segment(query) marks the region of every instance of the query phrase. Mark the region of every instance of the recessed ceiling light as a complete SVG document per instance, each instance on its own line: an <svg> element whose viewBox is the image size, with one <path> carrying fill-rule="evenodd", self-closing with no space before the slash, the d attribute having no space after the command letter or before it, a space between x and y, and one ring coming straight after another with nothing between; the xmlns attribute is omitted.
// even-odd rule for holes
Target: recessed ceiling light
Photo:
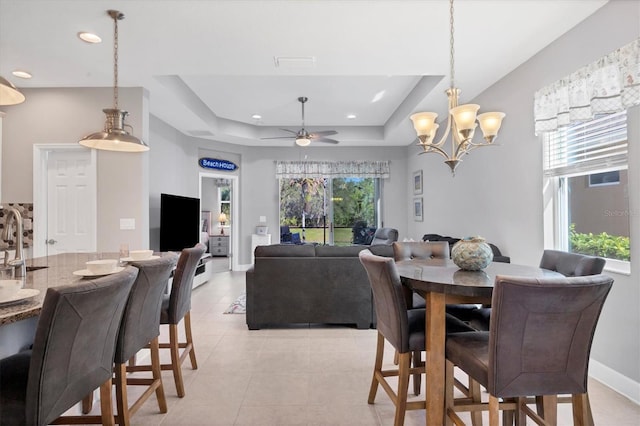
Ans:
<svg viewBox="0 0 640 426"><path fill-rule="evenodd" d="M346 117L347 119L352 120L357 118L358 117L354 114L348 114Z"/></svg>
<svg viewBox="0 0 640 426"><path fill-rule="evenodd" d="M21 70L16 70L11 73L14 75L14 76L25 79L29 79L33 77L32 76L29 72Z"/></svg>
<svg viewBox="0 0 640 426"><path fill-rule="evenodd" d="M252 118L256 120L259 120L263 117L262 116L258 114L254 114L253 116L252 114Z"/></svg>
<svg viewBox="0 0 640 426"><path fill-rule="evenodd" d="M94 44L103 42L102 41L102 39L97 35L92 33L86 32L80 32L77 34L80 39L88 43Z"/></svg>

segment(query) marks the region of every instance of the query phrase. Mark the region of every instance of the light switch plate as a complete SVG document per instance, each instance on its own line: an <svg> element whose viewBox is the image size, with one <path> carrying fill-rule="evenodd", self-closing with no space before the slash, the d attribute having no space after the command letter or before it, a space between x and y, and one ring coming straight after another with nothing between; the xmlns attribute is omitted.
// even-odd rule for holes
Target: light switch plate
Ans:
<svg viewBox="0 0 640 426"><path fill-rule="evenodd" d="M266 223L266 216L259 216L259 223Z"/></svg>
<svg viewBox="0 0 640 426"><path fill-rule="evenodd" d="M120 221L120 230L134 230L135 228L135 219L133 218L121 218Z"/></svg>

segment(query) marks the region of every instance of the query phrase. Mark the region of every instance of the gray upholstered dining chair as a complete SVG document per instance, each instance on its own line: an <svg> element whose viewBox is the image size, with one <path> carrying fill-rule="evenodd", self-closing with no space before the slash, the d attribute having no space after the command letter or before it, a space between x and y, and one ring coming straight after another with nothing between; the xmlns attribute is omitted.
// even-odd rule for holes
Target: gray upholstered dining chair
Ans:
<svg viewBox="0 0 640 426"><path fill-rule="evenodd" d="M558 272L567 277L596 275L602 273L606 260L599 257L554 250L544 250L540 263L540 268ZM475 329L487 331L490 325L491 308L486 307L474 310L469 313L469 324Z"/></svg>
<svg viewBox="0 0 640 426"><path fill-rule="evenodd" d="M369 404L373 405L379 384L386 391L395 406L394 426L399 426L403 424L406 410L425 409L425 401L417 401L407 402L409 379L410 375L419 376L424 372L424 364L411 366L412 352L425 350L425 309L408 309L403 291L401 282L394 259L375 255L366 249L359 252L359 258L367 273L372 290L377 319L377 327L378 333L376 355L373 376L368 399ZM382 370L385 340L393 346L399 355L398 368L393 370ZM467 326L451 317L447 317L447 332L459 332L470 330ZM386 378L391 376L398 377L397 387L395 392Z"/></svg>
<svg viewBox="0 0 640 426"><path fill-rule="evenodd" d="M59 417L94 389L100 387L102 420L103 424L113 425L111 390L113 361L117 335L128 296L138 272L135 267L128 267L123 271L105 277L47 289L32 348L4 359L0 360L0 425L47 425L53 423L65 423Z"/></svg>
<svg viewBox="0 0 640 426"><path fill-rule="evenodd" d="M372 239L370 245L390 245L394 242L398 240L398 233L397 229L384 227L382 228L378 228L375 232Z"/></svg>
<svg viewBox="0 0 640 426"><path fill-rule="evenodd" d="M490 426L498 425L498 409L515 410L517 424L524 424L527 415L542 425L545 419L527 406L527 396L538 395L572 394L574 425L593 424L588 402L587 387L589 356L594 332L604 303L614 280L604 275L583 276L585 277L532 278L496 276L492 299L493 309L490 330L448 335L446 343L446 414L457 424L463 424L456 412L489 408ZM458 407L453 397L453 374L454 364L489 391L489 403L472 404L466 399ZM508 402L499 403L499 397Z"/></svg>
<svg viewBox="0 0 640 426"><path fill-rule="evenodd" d="M159 348L164 349L170 349L171 363L161 365L161 370L172 370L177 393L181 399L185 394L181 366L188 355L193 369L198 369L191 328L191 319L190 315L192 286L197 266L206 249L204 245L198 243L194 247L183 249L178 259L176 268L171 287L170 295L163 295L160 316L160 325L169 325L169 343L160 343ZM128 371L151 371L152 365L137 365L128 367ZM185 341L180 343L178 335L178 326L179 322L183 322L185 331Z"/></svg>
<svg viewBox="0 0 640 426"><path fill-rule="evenodd" d="M140 271L139 272L128 299L119 331L114 359L114 382L116 394L117 416L117 425L129 425L131 417L151 395L155 392L160 413L167 413L167 408L160 368L158 337L160 333L160 312L163 295L167 287L171 272L176 264L178 257L175 253L164 253L160 258L142 261L129 262ZM127 372L132 370L126 365L129 360L135 360L136 353L149 346L152 369L152 378L141 377L127 378ZM141 393L137 400L129 407L127 385L147 386L145 391ZM87 416L82 418L83 423L100 423L101 418L93 416ZM83 401L83 412L88 412L91 406L92 394Z"/></svg>

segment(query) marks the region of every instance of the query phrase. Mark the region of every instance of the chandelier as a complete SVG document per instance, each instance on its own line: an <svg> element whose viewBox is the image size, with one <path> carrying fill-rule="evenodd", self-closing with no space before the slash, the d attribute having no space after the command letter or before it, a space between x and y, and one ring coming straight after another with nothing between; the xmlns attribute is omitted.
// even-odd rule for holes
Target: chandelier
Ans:
<svg viewBox="0 0 640 426"><path fill-rule="evenodd" d="M124 19L124 14L115 10L108 10L107 12L114 22L114 104L113 108L102 109L106 116L105 126L103 131L93 133L84 137L79 144L90 148L113 151L136 152L148 151L149 147L141 140L130 134L125 130L125 126L131 128L131 126L125 124L125 119L129 112L118 109L118 20Z"/></svg>
<svg viewBox="0 0 640 426"><path fill-rule="evenodd" d="M438 153L445 158L445 162L450 168L454 177L456 168L462 160L461 158L475 148L492 145L498 132L505 114L501 112L489 112L477 115L480 106L475 104L458 105L460 90L455 87L454 54L454 1L450 0L450 88L445 92L448 98L448 106L449 110L446 129L440 140L436 143L432 142L440 125L436 123L437 113L429 112L420 112L410 116L419 141L417 145L423 149L419 154L432 153ZM474 143L472 140L474 136L476 125L476 118L484 135L484 142ZM451 153L447 154L443 147L449 134L451 137Z"/></svg>

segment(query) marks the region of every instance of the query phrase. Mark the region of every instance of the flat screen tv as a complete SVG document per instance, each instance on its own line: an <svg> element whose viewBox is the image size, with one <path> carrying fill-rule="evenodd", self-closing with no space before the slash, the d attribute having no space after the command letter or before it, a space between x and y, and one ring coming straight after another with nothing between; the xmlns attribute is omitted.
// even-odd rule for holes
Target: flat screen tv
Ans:
<svg viewBox="0 0 640 426"><path fill-rule="evenodd" d="M160 220L160 251L180 251L185 248L192 247L199 242L200 215L200 199L188 197L161 193Z"/></svg>

